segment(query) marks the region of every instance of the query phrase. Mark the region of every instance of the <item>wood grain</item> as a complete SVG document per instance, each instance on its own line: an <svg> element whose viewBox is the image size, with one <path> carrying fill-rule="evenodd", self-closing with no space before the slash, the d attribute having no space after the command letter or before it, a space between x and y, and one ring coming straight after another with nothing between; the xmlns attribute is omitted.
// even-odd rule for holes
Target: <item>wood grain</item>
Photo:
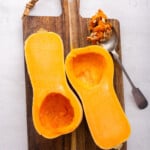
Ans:
<svg viewBox="0 0 150 150"><path fill-rule="evenodd" d="M64 50L65 57L73 46L75 48L78 47L82 47L90 44L86 40L88 33L89 35L87 25L88 27L88 18L82 18L79 14L79 10L76 8L79 8L79 0L74 0L71 4L66 0L62 0L62 12L61 16L57 17L33 16L25 16L23 20L23 37L24 43L28 36L42 28L46 29L46 30L55 32L59 34L63 40L64 46ZM34 128L32 120L32 95L33 97L32 89L30 81L25 64L25 71L26 93L26 99L27 117L27 121L28 143L28 149L31 150L100 150L93 141L88 128L86 121L84 117L82 122L78 128L73 133L59 137L55 139L51 140L46 139L39 135L37 133ZM115 67L114 80L114 84L116 92L122 106L124 107L123 84L122 72L118 64L114 62ZM118 33L119 41L117 48L117 51L121 58L120 29L119 23L116 19L111 19L110 21ZM127 150L126 143L123 146L122 150Z"/></svg>

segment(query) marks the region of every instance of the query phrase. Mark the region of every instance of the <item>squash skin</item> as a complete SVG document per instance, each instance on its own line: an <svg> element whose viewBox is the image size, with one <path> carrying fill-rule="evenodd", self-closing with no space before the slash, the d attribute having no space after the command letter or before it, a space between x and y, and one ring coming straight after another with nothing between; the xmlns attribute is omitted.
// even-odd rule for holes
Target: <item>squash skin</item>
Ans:
<svg viewBox="0 0 150 150"><path fill-rule="evenodd" d="M96 45L92 45L94 46L89 46L81 48L73 49L68 55L65 62L66 72L68 78L71 84L76 91L79 96L81 100L86 118L91 134L96 145L103 149L110 149L126 141L131 133L130 125L126 116L120 104L115 92L113 85L113 80L114 68L113 61L109 53L103 47Z"/></svg>
<svg viewBox="0 0 150 150"><path fill-rule="evenodd" d="M33 123L36 130L39 134L46 138L50 139L55 138L62 135L67 134L73 131L77 128L80 123L82 119L82 114L83 114L81 105L79 101L72 91L69 87L67 83L65 72L64 61L64 53L63 44L61 39L57 33L44 31L40 31L33 34L28 37L25 42L25 57L27 68L31 83L33 91L33 98L32 111Z"/></svg>

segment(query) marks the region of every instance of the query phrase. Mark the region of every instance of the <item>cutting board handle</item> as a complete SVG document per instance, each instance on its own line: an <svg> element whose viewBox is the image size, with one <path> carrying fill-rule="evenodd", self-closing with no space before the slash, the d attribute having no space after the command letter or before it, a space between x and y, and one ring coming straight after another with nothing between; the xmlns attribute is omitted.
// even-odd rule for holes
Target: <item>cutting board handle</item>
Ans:
<svg viewBox="0 0 150 150"><path fill-rule="evenodd" d="M70 3L69 0L61 0L62 12L62 14L64 14L68 12L68 7L71 3L72 4L74 5L75 3L78 4L74 7L77 11L79 14L79 9L78 11L79 7L79 4L80 0L72 0ZM22 19L26 16L28 16L30 12L30 11L35 5L39 0L30 0L26 5L25 9L23 13Z"/></svg>

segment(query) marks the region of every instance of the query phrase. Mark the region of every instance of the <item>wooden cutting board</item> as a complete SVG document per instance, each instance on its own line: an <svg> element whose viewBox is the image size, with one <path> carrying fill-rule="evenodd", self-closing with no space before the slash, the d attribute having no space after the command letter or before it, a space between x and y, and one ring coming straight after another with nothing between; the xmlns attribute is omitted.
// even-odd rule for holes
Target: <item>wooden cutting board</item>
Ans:
<svg viewBox="0 0 150 150"><path fill-rule="evenodd" d="M46 30L55 32L59 34L63 40L64 46L64 50L65 57L70 50L70 47L82 47L90 44L86 40L87 35L89 34L87 26L88 26L88 18L82 18L79 14L79 0L75 0L71 3L66 0L62 0L62 12L61 16L57 17L35 16L25 16L23 20L23 37L24 43L28 36L42 28L46 29ZM28 149L31 150L100 150L93 141L88 128L85 117L79 127L72 133L67 135L62 136L55 139L51 140L46 139L39 135L37 133L34 128L32 120L32 95L33 97L32 89L30 81L25 64L25 71L26 93L26 97L27 117L27 121L28 143ZM118 64L114 62L115 67L114 82L114 86L118 97L123 108L124 108L123 84L122 72ZM117 48L117 51L121 57L120 33L120 28L119 23L116 19L110 19L110 21L118 33L119 41ZM126 142L121 150L127 150Z"/></svg>

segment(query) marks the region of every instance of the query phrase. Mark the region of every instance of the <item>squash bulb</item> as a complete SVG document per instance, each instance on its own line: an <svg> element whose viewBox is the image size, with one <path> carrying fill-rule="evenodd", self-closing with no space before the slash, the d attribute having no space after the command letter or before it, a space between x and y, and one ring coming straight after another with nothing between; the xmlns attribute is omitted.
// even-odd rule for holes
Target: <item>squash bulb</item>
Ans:
<svg viewBox="0 0 150 150"><path fill-rule="evenodd" d="M92 45L94 46L89 46L75 49L71 50L67 57L65 62L66 72L68 78L70 82L78 94L81 100L88 125L92 136L94 141L95 141L96 145L103 149L110 149L126 141L130 134L130 126L128 121L116 95L113 85L113 78L114 68L112 59L109 53L102 47L97 45Z"/></svg>
<svg viewBox="0 0 150 150"><path fill-rule="evenodd" d="M64 59L64 53L63 44L61 38L55 33L42 30L38 32L31 35L26 39L25 44L25 58L27 69L30 79L33 90L33 98L32 111L33 123L35 128L38 133L44 137L49 139L53 138L69 133L73 131L77 128L80 123L82 119L82 108L80 103L77 98L68 86L65 74Z"/></svg>

